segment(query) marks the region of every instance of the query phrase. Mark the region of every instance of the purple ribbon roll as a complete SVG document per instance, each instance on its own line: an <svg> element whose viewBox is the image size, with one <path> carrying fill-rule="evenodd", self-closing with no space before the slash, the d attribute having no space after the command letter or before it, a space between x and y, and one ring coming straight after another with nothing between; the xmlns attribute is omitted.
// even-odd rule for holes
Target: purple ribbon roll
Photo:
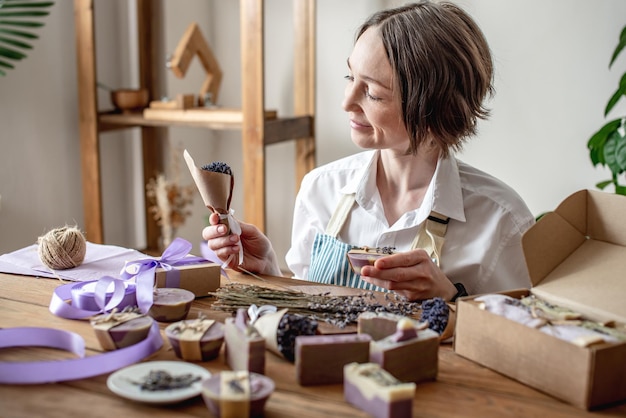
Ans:
<svg viewBox="0 0 626 418"><path fill-rule="evenodd" d="M70 290L71 294L72 305L83 310L99 312L101 310L96 301L96 289L98 281L91 281L87 282L83 282L72 285ZM134 283L128 282L123 283L125 290L124 295L122 299L116 307L120 310L128 306L133 306L137 305L136 298L136 287ZM114 294L114 287L111 284L105 291L105 297L104 301L105 305L110 302Z"/></svg>

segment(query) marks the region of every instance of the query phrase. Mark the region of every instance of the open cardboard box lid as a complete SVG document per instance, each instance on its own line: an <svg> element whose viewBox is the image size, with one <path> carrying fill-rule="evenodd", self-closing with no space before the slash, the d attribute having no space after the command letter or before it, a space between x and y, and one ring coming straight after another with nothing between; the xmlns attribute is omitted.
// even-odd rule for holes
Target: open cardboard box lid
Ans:
<svg viewBox="0 0 626 418"><path fill-rule="evenodd" d="M522 238L522 242L527 265L533 287L532 292L539 297L555 304L570 308L598 321L604 322L613 320L626 323L626 224L626 196L591 190L581 190L566 198L555 210L544 215Z"/></svg>

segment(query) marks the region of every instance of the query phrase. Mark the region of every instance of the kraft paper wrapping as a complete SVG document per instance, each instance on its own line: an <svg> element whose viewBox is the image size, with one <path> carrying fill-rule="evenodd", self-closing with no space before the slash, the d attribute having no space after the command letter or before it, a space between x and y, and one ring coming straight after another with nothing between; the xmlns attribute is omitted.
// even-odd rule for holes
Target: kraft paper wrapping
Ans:
<svg viewBox="0 0 626 418"><path fill-rule="evenodd" d="M211 210L220 214L226 214L229 212L234 184L234 178L232 175L204 170L197 167L191 155L185 150L183 155L196 185L206 206Z"/></svg>

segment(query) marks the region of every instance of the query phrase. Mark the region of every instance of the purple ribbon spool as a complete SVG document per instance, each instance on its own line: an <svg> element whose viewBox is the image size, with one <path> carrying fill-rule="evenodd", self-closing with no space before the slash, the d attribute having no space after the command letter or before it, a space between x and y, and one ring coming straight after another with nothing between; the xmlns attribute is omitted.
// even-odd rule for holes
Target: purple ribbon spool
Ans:
<svg viewBox="0 0 626 418"><path fill-rule="evenodd" d="M72 304L78 308L89 311L99 311L100 309L96 301L96 287L97 281L90 281L75 284L71 288L71 292ZM125 295L117 306L118 309L121 310L128 306L137 306L136 293L136 287L134 283L124 282L125 290ZM111 285L105 294L105 304L108 304L113 296L113 290Z"/></svg>

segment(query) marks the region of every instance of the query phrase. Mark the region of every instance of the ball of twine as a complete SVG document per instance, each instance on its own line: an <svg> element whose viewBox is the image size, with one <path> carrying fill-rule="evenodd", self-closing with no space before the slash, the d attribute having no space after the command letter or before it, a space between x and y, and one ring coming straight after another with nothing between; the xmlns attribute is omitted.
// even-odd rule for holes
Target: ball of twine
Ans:
<svg viewBox="0 0 626 418"><path fill-rule="evenodd" d="M44 235L38 238L38 254L43 264L52 269L61 270L77 267L83 262L86 251L86 241L84 236L80 230L75 227L67 227L57 228L50 231Z"/></svg>

